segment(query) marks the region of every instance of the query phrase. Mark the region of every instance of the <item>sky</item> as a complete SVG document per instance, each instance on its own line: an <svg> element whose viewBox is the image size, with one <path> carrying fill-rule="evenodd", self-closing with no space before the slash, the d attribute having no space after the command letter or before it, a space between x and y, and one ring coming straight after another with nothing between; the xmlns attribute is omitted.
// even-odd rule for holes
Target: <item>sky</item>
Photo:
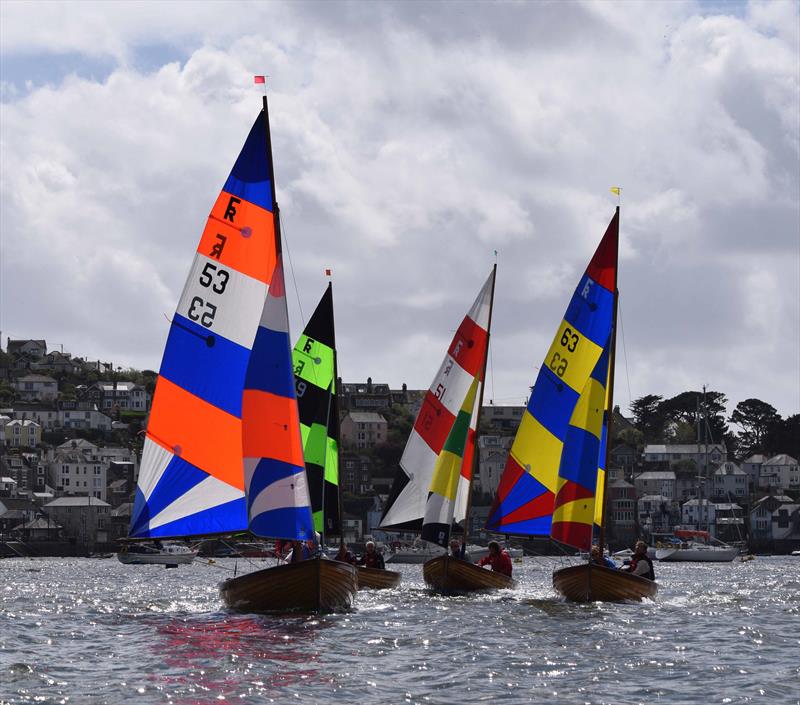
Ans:
<svg viewBox="0 0 800 705"><path fill-rule="evenodd" d="M611 186L621 186L620 316L615 401L623 408L645 394L673 395L705 385L728 395L729 407L752 396L773 404L783 416L800 412L800 6L798 2L291 2L4 2L0 6L0 330L3 338L46 338L49 347L138 369L158 369L169 325L208 214L261 105L253 74L267 74L278 199L292 267L290 309L295 337L326 287L325 268L333 269L340 371L343 378L428 388L452 336L497 258L498 271L485 402L517 405L525 400L579 278L615 210Z"/></svg>

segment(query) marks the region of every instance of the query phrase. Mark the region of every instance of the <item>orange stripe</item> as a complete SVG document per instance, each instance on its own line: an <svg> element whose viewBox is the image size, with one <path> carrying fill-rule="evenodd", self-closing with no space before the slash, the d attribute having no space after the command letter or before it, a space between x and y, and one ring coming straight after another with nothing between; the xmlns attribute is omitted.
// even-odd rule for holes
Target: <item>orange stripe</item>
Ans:
<svg viewBox="0 0 800 705"><path fill-rule="evenodd" d="M216 201L196 251L240 272L268 284L271 278L275 263L275 239L273 215L269 211L222 191ZM229 211L231 207L235 213Z"/></svg>
<svg viewBox="0 0 800 705"><path fill-rule="evenodd" d="M243 394L242 416L244 420L242 437L243 455L249 458L271 458L299 466L304 466L304 461L296 399L284 397L258 390L245 390Z"/></svg>
<svg viewBox="0 0 800 705"><path fill-rule="evenodd" d="M157 383L148 426L148 436L170 451L216 478L238 489L244 490L241 436L241 420L191 394L163 377L159 377Z"/></svg>

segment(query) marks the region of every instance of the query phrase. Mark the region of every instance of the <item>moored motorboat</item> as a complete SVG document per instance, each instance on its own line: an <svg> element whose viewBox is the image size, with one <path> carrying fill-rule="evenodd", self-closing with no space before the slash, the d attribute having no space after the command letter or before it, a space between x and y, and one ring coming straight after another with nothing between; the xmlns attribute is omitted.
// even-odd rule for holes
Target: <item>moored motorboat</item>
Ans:
<svg viewBox="0 0 800 705"><path fill-rule="evenodd" d="M161 545L137 544L125 544L117 554L117 558L120 562L127 565L162 565L173 566L191 564L199 552L183 545L175 543L166 543Z"/></svg>
<svg viewBox="0 0 800 705"><path fill-rule="evenodd" d="M425 583L435 591L445 594L454 594L484 590L511 588L515 587L516 583L511 577L491 570L482 568L472 563L448 555L444 555L432 559L426 562L423 567L423 576Z"/></svg>
<svg viewBox="0 0 800 705"><path fill-rule="evenodd" d="M349 609L352 605L358 586L358 579L355 567L345 563L319 558L279 565L225 580L219 586L221 596L227 607L242 612L264 613L294 611L327 613Z"/></svg>
<svg viewBox="0 0 800 705"><path fill-rule="evenodd" d="M724 543L715 539L706 531L684 530L676 530L674 534L676 538L673 543L664 542L657 545L656 554L657 560L668 562L731 562L739 553L739 548Z"/></svg>
<svg viewBox="0 0 800 705"><path fill-rule="evenodd" d="M363 566L358 566L357 571L358 589L387 589L396 587L400 584L402 576L399 572L388 570Z"/></svg>
<svg viewBox="0 0 800 705"><path fill-rule="evenodd" d="M623 571L590 563L584 563L579 565L571 566L555 571L553 575L553 587L568 600L575 602L608 601L638 600L655 597L659 585L655 581Z"/></svg>

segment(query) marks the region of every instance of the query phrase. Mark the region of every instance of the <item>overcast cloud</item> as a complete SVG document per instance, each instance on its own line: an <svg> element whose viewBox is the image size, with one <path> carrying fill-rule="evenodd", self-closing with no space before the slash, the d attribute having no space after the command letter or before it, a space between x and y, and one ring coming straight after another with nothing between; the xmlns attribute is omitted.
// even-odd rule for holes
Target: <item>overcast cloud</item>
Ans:
<svg viewBox="0 0 800 705"><path fill-rule="evenodd" d="M278 193L303 310L307 318L325 287L324 267L333 267L341 371L346 380L366 379L427 388L455 328L499 255L488 396L503 404L523 402L576 283L614 211L610 185L623 186L620 290L626 354L619 354L617 398L624 410L630 399L652 392L668 396L706 384L737 401L760 397L786 415L800 410L800 64L798 3L591 2L421 3L35 3L6 1L0 7L2 49L0 330L5 338L46 337L49 346L131 367L158 369L167 329L208 212L261 104L252 74L268 73ZM296 298L291 301L294 334L302 325Z"/></svg>

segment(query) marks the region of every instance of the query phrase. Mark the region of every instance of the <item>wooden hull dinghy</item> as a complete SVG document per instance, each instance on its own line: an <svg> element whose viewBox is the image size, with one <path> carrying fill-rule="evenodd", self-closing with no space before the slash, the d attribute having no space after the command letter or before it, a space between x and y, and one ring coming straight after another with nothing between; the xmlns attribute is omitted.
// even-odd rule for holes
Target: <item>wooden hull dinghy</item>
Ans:
<svg viewBox="0 0 800 705"><path fill-rule="evenodd" d="M554 572L553 577L553 587L568 600L575 602L610 601L638 600L655 597L658 587L656 582L627 572L593 564L586 563L580 565L567 567Z"/></svg>
<svg viewBox="0 0 800 705"><path fill-rule="evenodd" d="M394 571L374 568L370 568L365 566L358 566L357 571L358 589L386 589L393 588L399 585L401 581L401 573Z"/></svg>
<svg viewBox="0 0 800 705"><path fill-rule="evenodd" d="M220 585L220 594L226 605L230 608L240 612L253 612L257 613L295 611L327 613L351 608L358 588L358 579L355 567L345 563L317 558L273 567L225 580Z"/></svg>
<svg viewBox="0 0 800 705"><path fill-rule="evenodd" d="M426 562L423 566L423 577L427 585L436 591L445 594L454 594L493 589L513 588L516 584L512 578L501 573L482 568L472 563L445 555L437 557Z"/></svg>

